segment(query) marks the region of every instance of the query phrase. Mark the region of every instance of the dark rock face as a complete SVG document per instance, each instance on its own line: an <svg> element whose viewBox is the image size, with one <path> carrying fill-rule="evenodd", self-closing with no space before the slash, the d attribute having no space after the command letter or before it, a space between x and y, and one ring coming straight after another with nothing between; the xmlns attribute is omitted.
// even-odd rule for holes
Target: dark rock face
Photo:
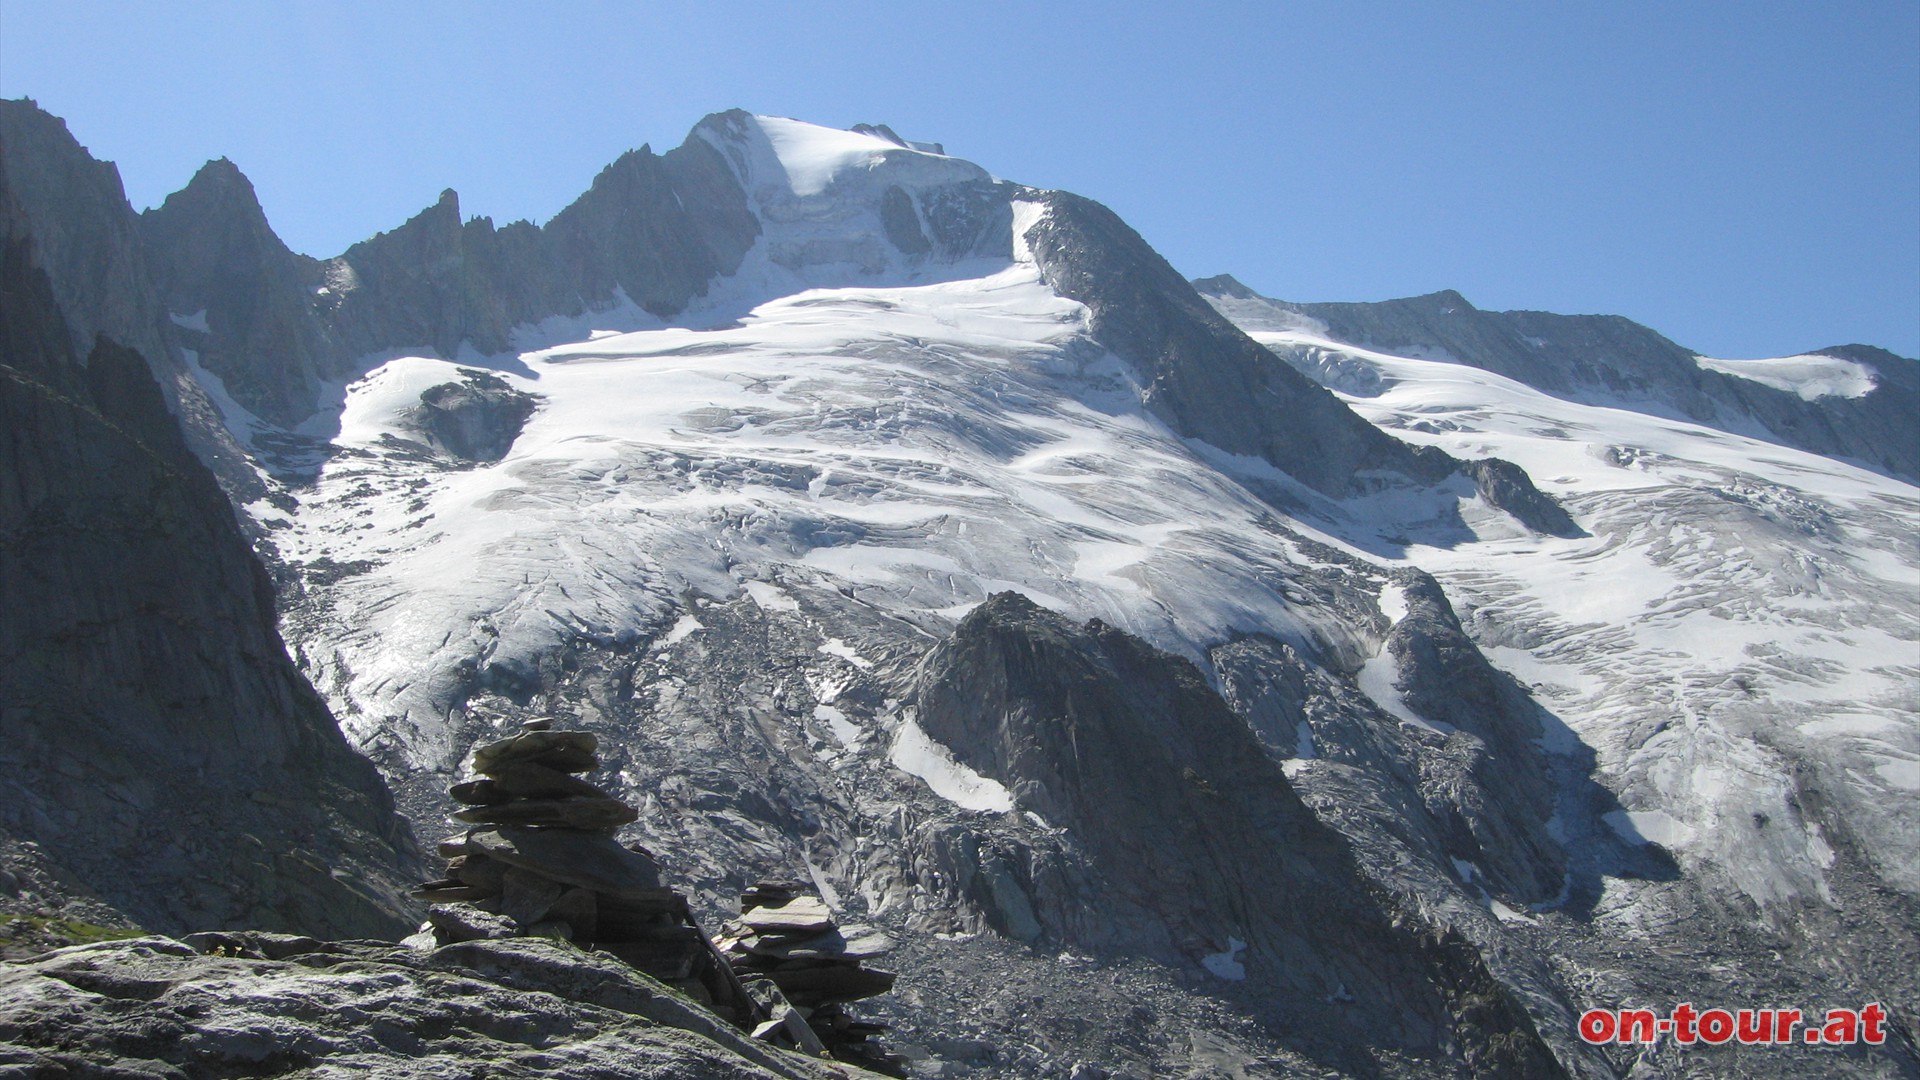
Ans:
<svg viewBox="0 0 1920 1080"><path fill-rule="evenodd" d="M1506 512L1535 532L1567 538L1586 535L1561 505L1538 489L1524 469L1511 462L1496 458L1487 458L1461 464L1461 471L1475 482L1476 490L1489 505Z"/></svg>
<svg viewBox="0 0 1920 1080"><path fill-rule="evenodd" d="M161 353L164 315L141 244L136 218L127 206L116 167L94 159L74 140L63 121L39 109L30 101L0 101L0 166L17 209L33 223L38 266L48 275L54 297L70 328L74 351L84 354L102 333L147 356Z"/></svg>
<svg viewBox="0 0 1920 1080"><path fill-rule="evenodd" d="M619 1080L824 1080L876 1074L764 1047L623 962L541 939L471 941L427 951L368 942L330 942L245 932L194 936L192 944L154 937L67 949L0 970L0 1071L9 1075L151 1077L284 1075L313 1069L376 1078L490 1076L588 1076Z"/></svg>
<svg viewBox="0 0 1920 1080"><path fill-rule="evenodd" d="M1532 901L1549 899L1560 889L1567 861L1543 828L1555 809L1555 791L1546 757L1538 744L1542 732L1519 690L1489 664L1465 633L1438 583L1422 574L1404 587L1407 615L1396 624L1386 643L1399 671L1398 688L1408 706L1423 717L1453 728L1437 751L1423 756L1421 790L1430 812L1440 824L1452 855L1468 857L1513 895Z"/></svg>
<svg viewBox="0 0 1920 1080"><path fill-rule="evenodd" d="M0 435L7 465L0 478L0 724L8 749L0 761L0 830L37 841L40 851L129 918L160 930L196 929L221 920L332 934L379 935L405 926L400 892L414 857L412 842L373 766L349 749L323 703L292 665L276 629L271 586L239 532L220 487L189 450L141 356L102 338L81 366L9 190L0 182L0 208L6 211L4 266L0 271Z"/></svg>
<svg viewBox="0 0 1920 1080"><path fill-rule="evenodd" d="M961 761L1006 785L1019 803L1070 834L1089 866L1071 898L1050 895L1047 881L1024 880L1016 861L987 890L1019 891L1029 902L999 905L1035 921L1027 936L1062 939L1095 949L1118 943L1198 960L1205 954L1237 954L1262 992L1277 992L1293 1009L1339 1027L1362 1026L1376 1045L1430 1046L1446 1032L1469 1041L1485 1036L1461 1029L1441 986L1455 976L1432 971L1429 957L1397 926L1388 901L1362 878L1347 844L1301 801L1249 727L1210 690L1192 665L1095 621L1078 627L1012 593L1001 593L977 608L923 661L918 686L919 723ZM981 851L973 861L990 875L1007 853ZM1328 1002L1351 999L1394 1006L1325 1009Z"/></svg>
<svg viewBox="0 0 1920 1080"><path fill-rule="evenodd" d="M308 302L321 282L319 263L288 250L269 226L250 183L231 162L224 159L206 164L186 187L139 217L140 235L168 312L188 318L204 313L205 331L179 326L183 347L196 351L200 363L222 379L229 392L264 418L291 427L305 417L318 399L320 381L330 373L328 333ZM261 357L274 357L271 367L262 365Z"/></svg>
<svg viewBox="0 0 1920 1080"><path fill-rule="evenodd" d="M462 368L463 381L438 385L421 392L421 403L410 416L428 444L464 462L494 462L504 457L537 407L536 396L512 389L504 380L482 371Z"/></svg>
<svg viewBox="0 0 1920 1080"><path fill-rule="evenodd" d="M1354 489L1355 474L1365 470L1392 470L1429 483L1452 472L1453 460L1439 451L1417 450L1380 432L1342 405L1332 394L1279 361L1214 311L1167 263L1113 213L1097 203L1065 193L1047 193L1048 217L1027 236L1050 287L1090 307L1095 338L1135 365L1144 381L1147 407L1176 430L1231 452L1259 457L1321 491L1338 495Z"/></svg>
<svg viewBox="0 0 1920 1080"><path fill-rule="evenodd" d="M565 313L604 302L616 287L645 310L664 317L682 310L691 299L704 294L712 276L733 273L760 233L744 193L722 155L696 134L665 155L656 157L647 146L622 156L596 177L591 188L544 227L543 235L553 261L578 299Z"/></svg>
<svg viewBox="0 0 1920 1080"><path fill-rule="evenodd" d="M1264 304L1273 310L1320 320L1337 340L1390 352L1440 350L1459 362L1492 371L1568 399L1629 407L1688 419L1818 453L1854 459L1901 479L1920 482L1920 441L1911 436L1911 417L1920 412L1920 362L1867 346L1835 346L1818 352L1861 362L1875 371L1877 388L1859 399L1831 396L1807 401L1792 393L1697 365L1693 352L1636 323L1617 316L1481 311L1453 290L1377 303L1292 303L1263 297L1225 275L1194 283L1207 296Z"/></svg>

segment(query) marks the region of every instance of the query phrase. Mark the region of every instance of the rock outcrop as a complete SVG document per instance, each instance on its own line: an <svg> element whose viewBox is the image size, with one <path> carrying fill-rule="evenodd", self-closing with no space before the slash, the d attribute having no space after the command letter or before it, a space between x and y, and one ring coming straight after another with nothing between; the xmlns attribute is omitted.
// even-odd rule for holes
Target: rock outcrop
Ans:
<svg viewBox="0 0 1920 1080"><path fill-rule="evenodd" d="M1221 315L1130 227L1099 203L1064 192L1046 192L1046 216L1026 237L1051 287L1090 308L1093 338L1130 362L1140 376L1142 404L1177 432L1228 452L1259 458L1321 493L1338 496L1364 493L1392 484L1432 485L1458 473L1470 478L1485 499L1536 532L1565 537L1582 535L1564 509L1535 487L1521 468L1505 461L1460 462L1437 448L1409 446L1367 423L1320 385L1283 363Z"/></svg>
<svg viewBox="0 0 1920 1080"><path fill-rule="evenodd" d="M1057 893L1058 871L1020 865L1008 883L1045 938L1097 949L1120 946L1186 957L1227 982L1250 980L1285 1012L1331 1031L1364 1028L1373 1044L1418 1048L1454 1038L1470 1044L1493 1036L1450 1006L1448 985L1469 972L1437 970L1401 927L1392 901L1366 882L1347 843L1304 804L1249 727L1210 689L1192 665L1095 621L1079 627L1015 594L1002 593L979 606L923 661L918 692L919 723L961 762L1006 785L1018 803L1067 833L1096 870L1069 893ZM1535 1040L1521 1010L1509 1001L1501 1006L1502 1024L1517 1024ZM1521 1055L1552 1069L1546 1048L1533 1044Z"/></svg>
<svg viewBox="0 0 1920 1080"><path fill-rule="evenodd" d="M70 948L0 970L0 1075L41 1076L164 1077L330 1075L379 1078L584 1077L624 1080L853 1080L874 1075L856 1067L786 1053L753 1040L625 963L543 939L477 940L426 950L368 941L331 942L247 932L196 935L186 942L156 937Z"/></svg>

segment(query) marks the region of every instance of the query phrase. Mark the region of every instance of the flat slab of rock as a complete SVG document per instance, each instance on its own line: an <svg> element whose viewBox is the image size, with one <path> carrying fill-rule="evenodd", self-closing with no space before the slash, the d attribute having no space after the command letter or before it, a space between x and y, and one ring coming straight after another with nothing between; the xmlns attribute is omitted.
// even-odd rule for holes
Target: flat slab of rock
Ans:
<svg viewBox="0 0 1920 1080"><path fill-rule="evenodd" d="M657 864L651 858L628 850L604 834L507 826L476 829L468 835L469 848L497 861L526 869L549 879L619 899L650 900L658 896L662 888Z"/></svg>
<svg viewBox="0 0 1920 1080"><path fill-rule="evenodd" d="M488 775L501 766L512 762L531 761L548 765L562 772L580 772L593 766L598 737L586 731L525 731L514 736L481 746L474 751L472 766L474 771ZM560 759L570 763L584 760L589 763L580 768L568 768L553 762Z"/></svg>
<svg viewBox="0 0 1920 1080"><path fill-rule="evenodd" d="M832 928L834 924L831 913L824 901L815 896L799 896L779 906L771 905L756 907L742 914L740 921L758 932L793 933L811 931L822 931Z"/></svg>
<svg viewBox="0 0 1920 1080"><path fill-rule="evenodd" d="M895 944L892 938L878 929L867 926L848 926L809 936L764 936L742 942L742 946L753 955L779 959L823 959L864 960L885 956L893 950Z"/></svg>
<svg viewBox="0 0 1920 1080"><path fill-rule="evenodd" d="M615 799L597 797L586 799L531 799L471 807L453 814L454 820L479 824L497 824L590 830L611 829L636 820L639 815L635 809Z"/></svg>
<svg viewBox="0 0 1920 1080"><path fill-rule="evenodd" d="M593 784L563 771L531 761L506 761L495 767L490 774L493 789L511 798L589 798L606 797L606 793Z"/></svg>
<svg viewBox="0 0 1920 1080"><path fill-rule="evenodd" d="M846 1003L884 993L891 989L897 978L896 973L850 964L829 964L805 969L773 971L767 974L795 1004L811 1007L833 1003Z"/></svg>
<svg viewBox="0 0 1920 1080"><path fill-rule="evenodd" d="M494 894L493 890L469 885L456 879L442 879L421 884L408 894L412 898L433 903L443 903L484 899Z"/></svg>
<svg viewBox="0 0 1920 1080"><path fill-rule="evenodd" d="M512 796L501 790L493 780L483 778L454 784L448 790L449 795L460 803L468 805L488 805L508 801Z"/></svg>

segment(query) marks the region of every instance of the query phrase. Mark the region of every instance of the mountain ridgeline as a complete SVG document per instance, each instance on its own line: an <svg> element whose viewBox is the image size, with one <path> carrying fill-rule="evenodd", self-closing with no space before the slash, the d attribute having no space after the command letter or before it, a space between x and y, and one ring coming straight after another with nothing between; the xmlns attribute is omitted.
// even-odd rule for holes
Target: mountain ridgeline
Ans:
<svg viewBox="0 0 1920 1080"><path fill-rule="evenodd" d="M1264 298L1227 274L1193 281L1201 293L1244 325L1278 327L1309 319L1338 341L1383 351L1445 356L1572 400L1672 415L1820 454L1852 459L1908 482L1920 482L1920 441L1913 436L1912 418L1920 413L1920 362L1872 346L1853 344L1810 350L1810 354L1864 364L1874 384L1870 393L1809 395L1735 374L1741 361L1719 369L1702 365L1693 353L1648 328L1616 315L1566 315L1535 311L1483 312L1453 290L1374 303L1296 303Z"/></svg>

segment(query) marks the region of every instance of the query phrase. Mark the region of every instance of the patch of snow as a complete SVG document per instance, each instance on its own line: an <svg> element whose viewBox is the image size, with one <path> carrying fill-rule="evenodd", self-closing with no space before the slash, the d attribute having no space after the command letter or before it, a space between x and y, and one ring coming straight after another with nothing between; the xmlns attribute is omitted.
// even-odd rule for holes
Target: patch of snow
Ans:
<svg viewBox="0 0 1920 1080"><path fill-rule="evenodd" d="M1047 209L1043 203L1025 200L1015 200L1012 204L1013 218L1012 223L1013 257L1017 264L1035 265L1035 258L1027 238L1027 233L1047 219Z"/></svg>
<svg viewBox="0 0 1920 1080"><path fill-rule="evenodd" d="M182 348L181 354L188 371L220 412L223 424L242 446L252 447L254 437L267 425L230 395L221 378L201 365L198 351Z"/></svg>
<svg viewBox="0 0 1920 1080"><path fill-rule="evenodd" d="M938 795L964 809L1002 814L1014 808L1014 799L1005 786L954 760L950 751L925 733L909 713L902 720L889 755L889 760L902 770L924 781Z"/></svg>
<svg viewBox="0 0 1920 1080"><path fill-rule="evenodd" d="M754 120L763 135L792 193L804 197L822 193L839 175L871 168L888 155L903 152L922 154L927 152L904 148L879 136L835 129L786 118L757 115Z"/></svg>
<svg viewBox="0 0 1920 1080"><path fill-rule="evenodd" d="M1373 658L1365 662L1355 677L1356 684L1363 693L1384 711L1405 723L1441 734L1448 734L1456 730L1451 724L1425 719L1407 705L1397 685L1399 678L1398 662L1384 645Z"/></svg>
<svg viewBox="0 0 1920 1080"><path fill-rule="evenodd" d="M791 613L800 611L799 603L791 596L777 586L767 582L755 580L744 581L744 589L755 604L765 611Z"/></svg>
<svg viewBox="0 0 1920 1080"><path fill-rule="evenodd" d="M838 708L828 705L822 704L814 706L813 713L814 718L827 724L834 737L843 747L852 748L863 736L862 729L848 718L845 712Z"/></svg>
<svg viewBox="0 0 1920 1080"><path fill-rule="evenodd" d="M1622 838L1637 845L1653 843L1666 847L1681 843L1690 838L1693 831L1689 826L1664 811L1655 809L1638 811L1616 810L1603 815L1602 820Z"/></svg>
<svg viewBox="0 0 1920 1080"><path fill-rule="evenodd" d="M1529 915L1516 910L1496 899L1487 896L1486 901L1488 908L1498 921L1502 923L1517 923L1537 925L1539 920Z"/></svg>
<svg viewBox="0 0 1920 1080"><path fill-rule="evenodd" d="M669 646L679 643L697 631L706 628L692 613L683 613L677 619L673 625L660 640L660 645Z"/></svg>
<svg viewBox="0 0 1920 1080"><path fill-rule="evenodd" d="M1235 937L1229 937L1227 951L1207 955L1200 960L1204 968L1216 977L1229 981L1244 981L1246 977L1245 966L1235 957L1247 947L1244 942Z"/></svg>
<svg viewBox="0 0 1920 1080"><path fill-rule="evenodd" d="M206 317L208 312L204 307L189 315L183 315L176 313L169 313L169 318L173 325L181 328L204 333L210 332Z"/></svg>
<svg viewBox="0 0 1920 1080"><path fill-rule="evenodd" d="M1392 623L1396 623L1405 618L1408 611L1404 588L1390 581L1382 584L1378 597L1378 606L1382 614Z"/></svg>
<svg viewBox="0 0 1920 1080"><path fill-rule="evenodd" d="M1699 367L1759 383L1774 389L1795 394L1807 402L1827 397L1860 398L1871 392L1877 384L1877 373L1870 366L1840 357L1809 354L1784 357L1750 360L1729 360L1695 356L1695 362Z"/></svg>
<svg viewBox="0 0 1920 1080"><path fill-rule="evenodd" d="M817 651L824 654L836 656L863 670L871 670L874 666L872 662L859 655L855 650L838 637L830 638L824 643L817 647Z"/></svg>
<svg viewBox="0 0 1920 1080"><path fill-rule="evenodd" d="M1312 760L1318 757L1311 726L1306 720L1297 721L1296 734L1296 748L1294 756L1296 760Z"/></svg>
<svg viewBox="0 0 1920 1080"><path fill-rule="evenodd" d="M1920 762L1910 760L1889 759L1878 762L1874 767L1874 773L1888 786L1911 792L1920 792Z"/></svg>

